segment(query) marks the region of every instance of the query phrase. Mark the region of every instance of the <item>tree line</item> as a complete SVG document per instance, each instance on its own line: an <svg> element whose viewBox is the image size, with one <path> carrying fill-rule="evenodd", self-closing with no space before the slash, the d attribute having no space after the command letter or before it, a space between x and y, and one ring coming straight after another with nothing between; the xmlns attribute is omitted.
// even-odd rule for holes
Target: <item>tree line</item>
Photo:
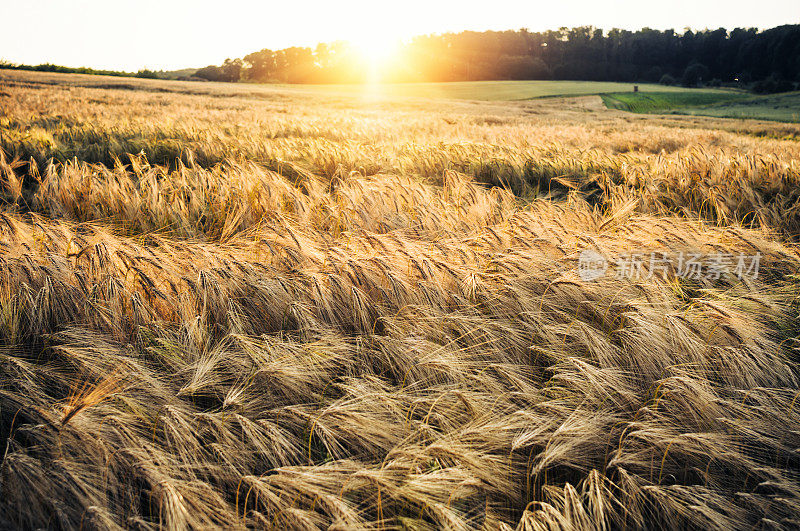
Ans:
<svg viewBox="0 0 800 531"><path fill-rule="evenodd" d="M135 72L101 69L97 69L86 67L70 67L48 63L34 65L18 64L3 60L0 60L0 69L20 70L46 72L96 75L100 75L120 77L133 77L151 79L163 79L167 80L186 79L190 79L196 69L187 69L172 71L156 71L144 68ZM200 80L204 78L194 78Z"/></svg>
<svg viewBox="0 0 800 531"><path fill-rule="evenodd" d="M763 31L753 28L721 29L696 31L655 30L647 28L636 31L613 29L607 32L590 26L535 32L521 30L452 33L419 36L402 45L392 59L382 66L378 74L382 81L395 82L506 80L566 80L679 83L689 86L704 85L735 85L763 93L780 92L797 89L800 81L800 25L785 25ZM223 64L171 72L156 72L144 69L134 73L86 68L72 68L49 64L30 66L0 62L0 68L192 80L303 83L359 83L375 79L375 69L357 50L345 42L319 43L315 48L291 47L279 50L263 49L235 59L226 59Z"/></svg>
<svg viewBox="0 0 800 531"><path fill-rule="evenodd" d="M613 29L607 32L590 26L535 32L524 29L513 31L464 32L419 36L404 44L393 59L381 71L381 80L393 82L560 79L568 80L681 83L688 85L733 83L747 85L764 92L794 89L794 83L800 81L800 25L786 25L762 31L748 28L684 31L643 29L636 31ZM366 81L370 71L356 49L343 42L320 44L315 48L293 47L275 51L266 49L197 70L194 76L215 81L239 81L301 83L356 83Z"/></svg>

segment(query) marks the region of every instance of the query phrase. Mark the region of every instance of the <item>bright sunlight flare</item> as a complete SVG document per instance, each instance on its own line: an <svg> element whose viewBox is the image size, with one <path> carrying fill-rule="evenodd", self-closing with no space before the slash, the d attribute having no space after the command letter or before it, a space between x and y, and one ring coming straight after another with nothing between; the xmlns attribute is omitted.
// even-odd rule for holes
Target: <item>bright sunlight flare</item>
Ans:
<svg viewBox="0 0 800 531"><path fill-rule="evenodd" d="M375 31L355 37L350 40L351 44L368 65L373 72L378 72L388 65L392 60L396 58L400 48L401 42L398 37Z"/></svg>

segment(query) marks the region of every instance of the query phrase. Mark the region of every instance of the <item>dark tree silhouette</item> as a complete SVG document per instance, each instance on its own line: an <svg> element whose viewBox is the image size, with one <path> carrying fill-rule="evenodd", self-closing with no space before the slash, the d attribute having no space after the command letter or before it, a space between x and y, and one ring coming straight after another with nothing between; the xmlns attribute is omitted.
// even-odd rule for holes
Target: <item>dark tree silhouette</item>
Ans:
<svg viewBox="0 0 800 531"><path fill-rule="evenodd" d="M793 89L800 78L800 25L786 25L762 31L752 28L723 29L677 32L673 30L662 31L646 28L634 32L620 29L602 30L587 26L539 32L526 30L449 33L419 36L404 45L396 61L383 71L383 80L397 82L534 79L550 79L674 83L675 78L688 85L703 83L728 84L754 88L762 93ZM365 65L358 52L342 42L320 44L314 48L293 47L275 51L266 49L251 53L240 59L229 59L219 66L212 65L198 70L195 77L216 81L239 81L306 83L357 83L365 80ZM4 65L4 67L63 72L134 74L66 68L54 65L22 66Z"/></svg>
<svg viewBox="0 0 800 531"><path fill-rule="evenodd" d="M697 86L699 84L708 79L710 70L706 66L700 63L691 63L686 69L682 77L682 84L687 87Z"/></svg>

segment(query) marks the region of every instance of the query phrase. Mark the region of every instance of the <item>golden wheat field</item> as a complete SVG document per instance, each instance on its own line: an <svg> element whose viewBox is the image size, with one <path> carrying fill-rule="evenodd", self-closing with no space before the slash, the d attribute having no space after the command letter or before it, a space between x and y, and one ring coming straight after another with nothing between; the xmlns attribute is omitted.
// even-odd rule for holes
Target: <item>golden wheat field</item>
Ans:
<svg viewBox="0 0 800 531"><path fill-rule="evenodd" d="M800 126L694 117L632 115L604 109L598 96L508 103L434 100L238 85L169 82L0 71L0 526L10 528L97 529L267 528L272 529L790 529L800 526L800 253ZM658 270L646 260L638 275L623 275L614 259L634 251L645 256L694 254L759 257L758 273L686 276L674 262ZM588 281L580 276L580 258L588 250L613 262L604 276Z"/></svg>

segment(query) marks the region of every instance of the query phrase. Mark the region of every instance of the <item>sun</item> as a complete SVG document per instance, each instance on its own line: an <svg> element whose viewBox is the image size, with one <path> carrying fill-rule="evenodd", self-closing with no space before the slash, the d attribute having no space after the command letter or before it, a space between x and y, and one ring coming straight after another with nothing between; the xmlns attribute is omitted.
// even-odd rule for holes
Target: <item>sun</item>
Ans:
<svg viewBox="0 0 800 531"><path fill-rule="evenodd" d="M358 53L364 60L368 64L371 69L378 70L385 66L394 58L398 51L400 46L400 40L393 36L378 32L370 32L352 38L350 42Z"/></svg>

